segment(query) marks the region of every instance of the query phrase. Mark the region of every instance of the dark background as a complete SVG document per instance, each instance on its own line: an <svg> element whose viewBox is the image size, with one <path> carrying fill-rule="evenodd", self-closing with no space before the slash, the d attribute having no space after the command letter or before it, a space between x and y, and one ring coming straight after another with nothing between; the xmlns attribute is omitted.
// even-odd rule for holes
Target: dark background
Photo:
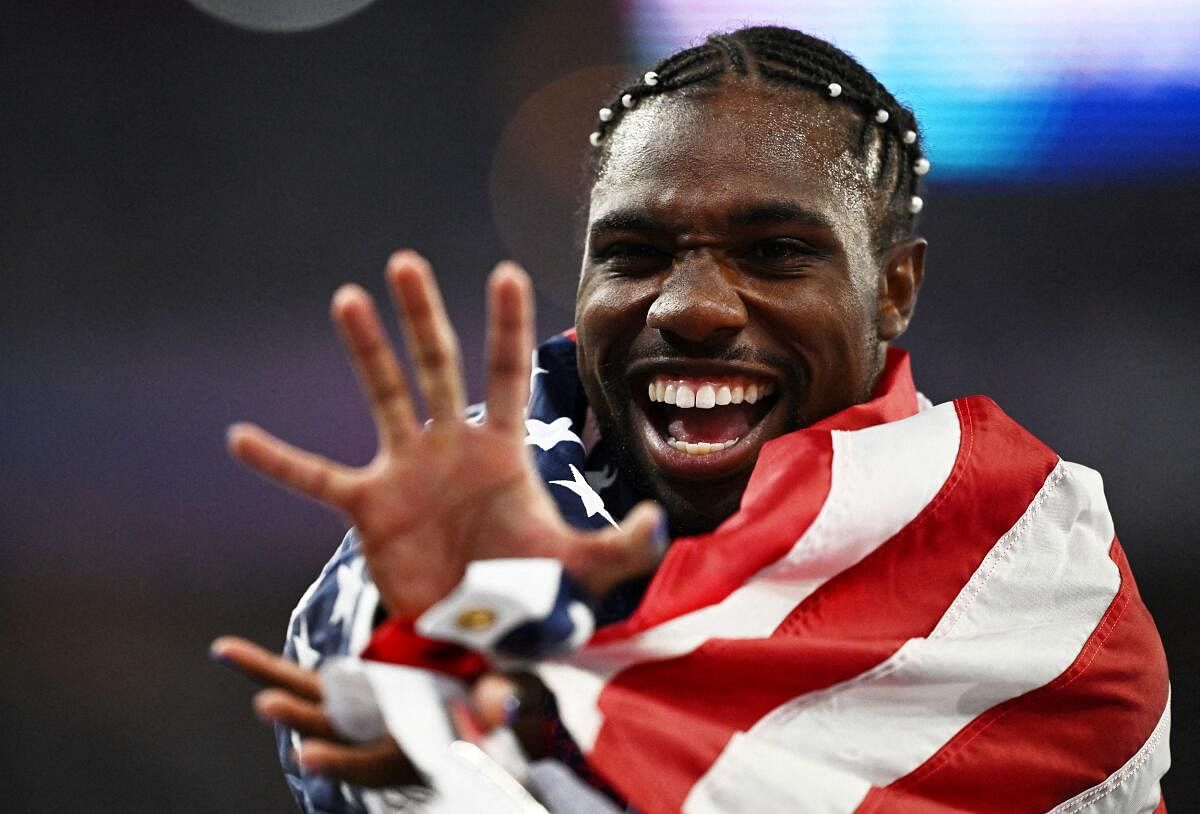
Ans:
<svg viewBox="0 0 1200 814"><path fill-rule="evenodd" d="M328 28L297 34L255 34L207 17L181 1L4 3L0 29L0 555L0 727L6 746L0 804L6 811L109 812L290 811L268 731L252 718L249 684L207 662L206 644L221 632L238 632L277 647L290 608L341 537L342 520L255 479L225 457L223 430L233 419L254 419L294 442L358 463L370 457L374 433L326 317L328 295L342 280L357 280L378 294L388 252L406 244L426 252L438 270L478 397L483 278L494 261L509 255L527 264L538 283L541 333L567 327L577 263L573 229L577 173L594 113L625 55L616 6L595 2L383 2ZM985 392L1064 455L1102 471L1118 529L1166 644L1174 681L1176 765L1165 782L1175 812L1200 804L1197 771L1186 746L1200 723L1195 588L1200 527L1194 317L1200 298L1200 249L1194 224L1200 188L1200 157L1183 175L1083 186L929 185L924 231L931 241L929 276L909 346L920 385L934 400Z"/></svg>

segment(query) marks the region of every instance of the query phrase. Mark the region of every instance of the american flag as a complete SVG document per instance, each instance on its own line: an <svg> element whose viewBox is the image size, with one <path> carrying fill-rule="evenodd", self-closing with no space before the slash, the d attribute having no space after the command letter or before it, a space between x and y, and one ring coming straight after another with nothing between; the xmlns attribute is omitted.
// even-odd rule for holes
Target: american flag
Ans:
<svg viewBox="0 0 1200 814"><path fill-rule="evenodd" d="M536 666L555 696L562 722L592 767L640 812L804 811L809 812L1164 812L1158 781L1169 765L1169 686L1161 644L1117 540L1097 473L1061 459L983 397L931 406L914 390L907 355L893 349L875 399L765 445L738 512L710 534L675 541L631 617L601 628L583 650ZM568 333L539 348L527 429L539 470L568 521L593 528L621 518L632 502L591 423L574 365L574 339ZM310 667L328 653L360 653L368 640L378 604L351 535L302 601L290 623L288 653ZM292 786L308 811L356 811L362 792L303 777L291 766Z"/></svg>

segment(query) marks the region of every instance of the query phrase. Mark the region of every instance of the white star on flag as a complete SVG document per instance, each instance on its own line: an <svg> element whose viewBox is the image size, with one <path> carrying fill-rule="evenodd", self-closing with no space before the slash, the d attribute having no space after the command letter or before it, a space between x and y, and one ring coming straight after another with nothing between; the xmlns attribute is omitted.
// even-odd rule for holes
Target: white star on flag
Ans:
<svg viewBox="0 0 1200 814"><path fill-rule="evenodd" d="M554 480L549 483L562 486L576 493L582 501L588 517L599 514L613 526L619 526L604 506L603 500L589 484L581 473L573 464L568 464L574 479L573 481L563 480Z"/></svg>
<svg viewBox="0 0 1200 814"><path fill-rule="evenodd" d="M359 596L364 583L358 570L342 563L338 568L336 573L337 587L337 595L331 612L330 625L337 625L352 620L357 600Z"/></svg>
<svg viewBox="0 0 1200 814"><path fill-rule="evenodd" d="M309 643L309 630L306 616L301 616L299 629L294 639L297 663L304 669L313 669L320 659L320 653Z"/></svg>
<svg viewBox="0 0 1200 814"><path fill-rule="evenodd" d="M590 486L597 491L603 490L615 482L617 474L616 468L606 464L602 470L590 471L585 471L584 476Z"/></svg>
<svg viewBox="0 0 1200 814"><path fill-rule="evenodd" d="M562 442L572 442L583 446L582 440L570 430L572 423L570 417L562 416L548 424L537 419L527 419L525 423L528 434L525 440L526 444L536 445L545 452Z"/></svg>

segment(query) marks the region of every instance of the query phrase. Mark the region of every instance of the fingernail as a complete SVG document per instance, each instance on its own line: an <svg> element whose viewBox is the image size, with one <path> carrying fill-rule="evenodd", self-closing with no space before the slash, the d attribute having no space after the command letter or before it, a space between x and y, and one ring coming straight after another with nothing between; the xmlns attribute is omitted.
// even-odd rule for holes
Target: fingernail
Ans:
<svg viewBox="0 0 1200 814"><path fill-rule="evenodd" d="M210 647L208 651L209 660L231 670L235 669L232 661L223 651L218 642L214 642Z"/></svg>
<svg viewBox="0 0 1200 814"><path fill-rule="evenodd" d="M297 756L298 764L306 771L319 774L323 772L324 767L323 763L319 760L319 755L315 758L310 750L305 749L302 742L300 746L297 750Z"/></svg>
<svg viewBox="0 0 1200 814"><path fill-rule="evenodd" d="M256 717L262 722L268 724L273 724L279 722L266 710L263 698L263 694L271 690L265 690L256 695L252 704Z"/></svg>
<svg viewBox="0 0 1200 814"><path fill-rule="evenodd" d="M651 543L656 558L660 560L664 557L671 542L667 515L663 512L660 516L659 520L655 528Z"/></svg>
<svg viewBox="0 0 1200 814"><path fill-rule="evenodd" d="M503 707L504 711L503 720L504 725L510 727L515 723L520 714L522 703L518 693L513 693L505 698L503 702Z"/></svg>
<svg viewBox="0 0 1200 814"><path fill-rule="evenodd" d="M359 300L361 288L353 283L345 283L337 289L332 299L332 306L337 309L342 309L351 302Z"/></svg>
<svg viewBox="0 0 1200 814"><path fill-rule="evenodd" d="M229 425L226 429L225 438L227 447L232 447L236 437L244 428L246 424L240 422Z"/></svg>

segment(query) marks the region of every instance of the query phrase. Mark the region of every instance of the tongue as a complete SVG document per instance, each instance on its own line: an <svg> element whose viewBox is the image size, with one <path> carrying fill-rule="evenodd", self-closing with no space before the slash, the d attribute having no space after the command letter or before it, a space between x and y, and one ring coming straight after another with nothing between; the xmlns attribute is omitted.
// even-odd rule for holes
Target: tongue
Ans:
<svg viewBox="0 0 1200 814"><path fill-rule="evenodd" d="M690 409L670 408L668 427L668 433L679 441L696 443L703 442L723 442L742 437L749 431L751 424L753 405L743 404L716 407L708 409Z"/></svg>

